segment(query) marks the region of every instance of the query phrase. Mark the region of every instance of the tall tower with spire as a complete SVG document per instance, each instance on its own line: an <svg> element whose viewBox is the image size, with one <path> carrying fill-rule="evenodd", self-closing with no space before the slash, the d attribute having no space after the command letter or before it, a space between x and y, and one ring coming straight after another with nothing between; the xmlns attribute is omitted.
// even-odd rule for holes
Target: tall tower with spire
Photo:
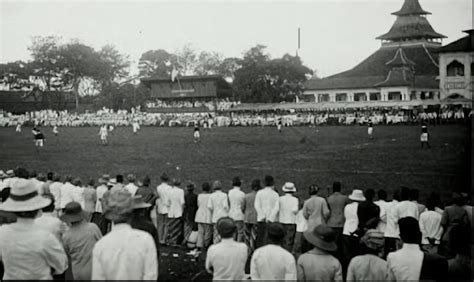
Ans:
<svg viewBox="0 0 474 282"><path fill-rule="evenodd" d="M446 38L446 36L436 32L428 21L426 16L432 13L423 10L418 0L405 0L402 7L399 11L393 13L391 14L397 16L396 20L392 26L388 33L379 36L376 38L382 40L382 46L400 46L409 45L415 43L425 43L428 45L440 47L442 43L442 38Z"/></svg>

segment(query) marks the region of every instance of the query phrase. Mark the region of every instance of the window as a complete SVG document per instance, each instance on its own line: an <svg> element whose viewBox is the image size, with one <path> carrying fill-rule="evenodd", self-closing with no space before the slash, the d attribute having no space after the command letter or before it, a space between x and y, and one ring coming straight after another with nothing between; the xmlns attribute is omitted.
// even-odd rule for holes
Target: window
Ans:
<svg viewBox="0 0 474 282"><path fill-rule="evenodd" d="M388 95L388 100L394 101L398 101L402 100L402 97L401 92L389 92Z"/></svg>
<svg viewBox="0 0 474 282"><path fill-rule="evenodd" d="M416 93L416 91L411 91L410 96L410 100L417 100Z"/></svg>
<svg viewBox="0 0 474 282"><path fill-rule="evenodd" d="M337 93L335 99L336 97L336 102L343 102L347 101L347 94L345 93Z"/></svg>
<svg viewBox="0 0 474 282"><path fill-rule="evenodd" d="M454 61L447 65L447 76L464 76L464 65L461 63L455 60Z"/></svg>
<svg viewBox="0 0 474 282"><path fill-rule="evenodd" d="M379 101L380 99L380 93L378 92L373 92L371 93L370 94L370 101Z"/></svg>
<svg viewBox="0 0 474 282"><path fill-rule="evenodd" d="M318 102L329 102L329 94L318 94Z"/></svg>
<svg viewBox="0 0 474 282"><path fill-rule="evenodd" d="M365 93L355 93L354 96L354 101L367 101L367 97Z"/></svg>

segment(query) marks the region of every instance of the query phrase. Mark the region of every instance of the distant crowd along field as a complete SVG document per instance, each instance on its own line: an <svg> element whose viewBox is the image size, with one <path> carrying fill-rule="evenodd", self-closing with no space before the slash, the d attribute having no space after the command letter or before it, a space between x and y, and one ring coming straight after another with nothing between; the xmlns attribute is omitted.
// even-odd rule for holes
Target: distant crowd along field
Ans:
<svg viewBox="0 0 474 282"><path fill-rule="evenodd" d="M225 126L275 126L279 124L283 126L345 125L364 125L370 122L376 125L405 124L418 124L423 122L431 124L441 124L466 123L474 115L472 110L460 108L444 108L439 111L389 110L382 109L360 110L351 110L345 109L320 112L307 111L297 112L291 110L287 111L253 112L226 112L214 113L210 112L190 113L152 113L133 108L129 111L125 110L115 110L104 108L95 112L77 113L71 113L67 111L44 110L19 114L14 114L0 111L0 126L65 126L69 127L111 125L116 126L130 126L135 122L145 126L160 126L164 127L187 126L193 126L197 124L202 127Z"/></svg>

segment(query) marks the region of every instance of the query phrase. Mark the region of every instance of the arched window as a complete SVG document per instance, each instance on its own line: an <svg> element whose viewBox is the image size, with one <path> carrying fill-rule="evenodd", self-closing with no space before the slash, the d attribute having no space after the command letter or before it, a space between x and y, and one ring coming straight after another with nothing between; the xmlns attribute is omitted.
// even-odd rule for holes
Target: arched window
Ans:
<svg viewBox="0 0 474 282"><path fill-rule="evenodd" d="M455 60L454 61L448 64L447 67L447 76L464 76L464 65L461 63Z"/></svg>

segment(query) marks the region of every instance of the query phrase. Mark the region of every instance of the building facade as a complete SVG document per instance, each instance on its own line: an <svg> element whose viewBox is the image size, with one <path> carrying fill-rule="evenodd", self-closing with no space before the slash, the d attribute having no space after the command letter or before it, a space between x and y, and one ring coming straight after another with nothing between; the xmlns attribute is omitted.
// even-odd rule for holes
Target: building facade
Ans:
<svg viewBox="0 0 474 282"><path fill-rule="evenodd" d="M458 99L460 98L472 100L473 96L474 87L474 29L465 31L468 35L439 49L439 85L441 93L441 99Z"/></svg>
<svg viewBox="0 0 474 282"><path fill-rule="evenodd" d="M352 69L335 75L320 79L315 78L305 82L305 101L324 102L352 102L385 101L433 100L440 99L439 83L437 79L439 66L437 50L441 47L442 41L445 36L435 32L425 16L431 13L423 10L417 0L405 0L401 9L393 13L397 18L391 29L387 33L377 37L381 42L381 46L378 50Z"/></svg>

